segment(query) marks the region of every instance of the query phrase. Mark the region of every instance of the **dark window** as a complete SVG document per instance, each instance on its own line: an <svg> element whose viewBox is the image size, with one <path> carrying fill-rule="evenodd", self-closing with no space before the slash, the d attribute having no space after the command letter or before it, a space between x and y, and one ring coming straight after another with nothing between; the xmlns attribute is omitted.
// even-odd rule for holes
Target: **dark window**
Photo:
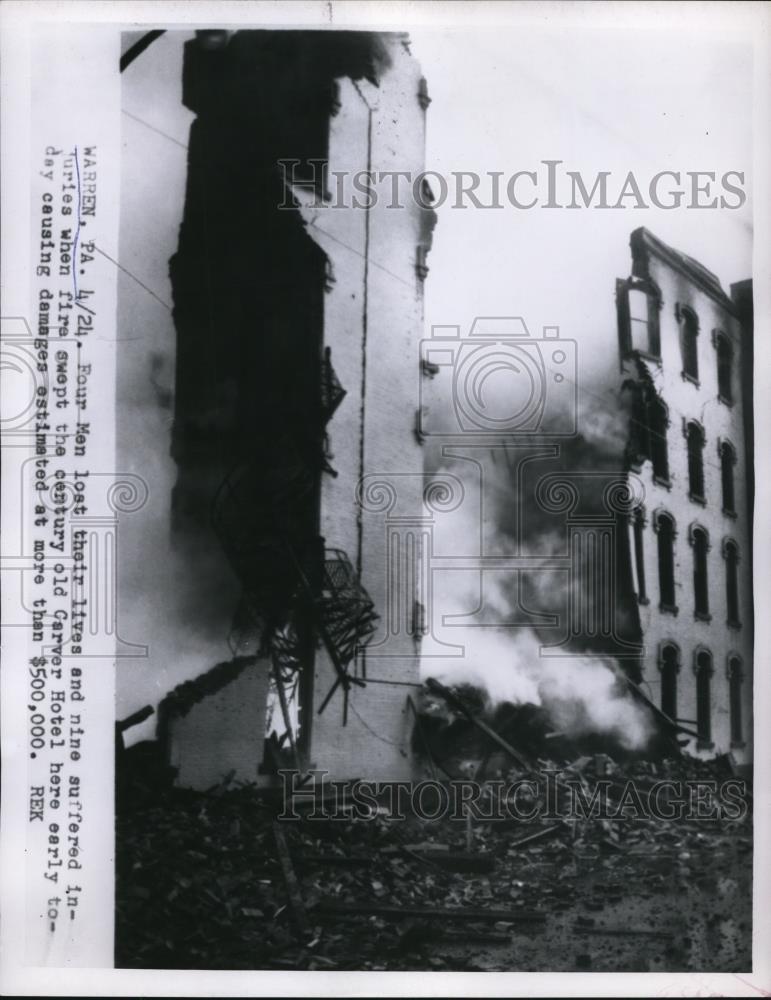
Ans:
<svg viewBox="0 0 771 1000"><path fill-rule="evenodd" d="M738 548L735 542L729 541L724 544L724 554L726 565L726 599L728 624L736 626L740 625L738 590L738 569L739 555Z"/></svg>
<svg viewBox="0 0 771 1000"><path fill-rule="evenodd" d="M711 739L711 691L712 657L708 651L702 650L696 656L696 691L697 713L697 730L699 741L709 743Z"/></svg>
<svg viewBox="0 0 771 1000"><path fill-rule="evenodd" d="M694 595L695 613L698 617L707 618L709 613L707 556L709 545L707 532L702 527L695 527L692 532L692 543L694 551Z"/></svg>
<svg viewBox="0 0 771 1000"><path fill-rule="evenodd" d="M631 408L630 423L630 434L626 452L627 459L632 466L639 468L647 460L651 460L654 476L659 480L668 484L669 478L667 442L667 430L669 422L668 409L656 392L647 375L639 382L629 381L624 384L623 389L630 393Z"/></svg>
<svg viewBox="0 0 771 1000"><path fill-rule="evenodd" d="M740 744L743 740L742 713L742 687L743 677L740 657L733 656L729 660L728 670L731 740L732 744Z"/></svg>
<svg viewBox="0 0 771 1000"><path fill-rule="evenodd" d="M690 309L682 308L680 315L680 331L683 374L694 381L698 381L699 374L698 369L698 320L695 314Z"/></svg>
<svg viewBox="0 0 771 1000"><path fill-rule="evenodd" d="M675 610L674 555L674 537L675 531L673 519L668 514L660 514L657 519L658 561L660 604L663 609Z"/></svg>
<svg viewBox="0 0 771 1000"><path fill-rule="evenodd" d="M673 720L677 718L677 677L679 670L679 648L673 643L668 643L662 648L661 663L661 710Z"/></svg>
<svg viewBox="0 0 771 1000"><path fill-rule="evenodd" d="M720 399L728 403L733 403L732 383L733 379L733 350L730 342L724 334L719 334L716 341L717 357L718 391Z"/></svg>
<svg viewBox="0 0 771 1000"><path fill-rule="evenodd" d="M704 472L703 451L705 442L703 429L697 423L693 421L688 423L686 429L688 460L689 492L692 499L703 500L705 495L704 484Z"/></svg>
<svg viewBox="0 0 771 1000"><path fill-rule="evenodd" d="M667 445L667 436L668 414L665 404L655 396L648 402L648 422L650 445L650 456L652 463L654 476L662 480L667 481L669 477Z"/></svg>
<svg viewBox="0 0 771 1000"><path fill-rule="evenodd" d="M644 535L645 517L643 511L639 509L634 513L633 525L634 547L635 564L636 570L638 599L641 602L647 602L644 557Z"/></svg>
<svg viewBox="0 0 771 1000"><path fill-rule="evenodd" d="M736 453L732 445L727 442L722 442L720 448L721 477L722 489L722 506L725 513L734 514L735 510L734 467L736 463Z"/></svg>

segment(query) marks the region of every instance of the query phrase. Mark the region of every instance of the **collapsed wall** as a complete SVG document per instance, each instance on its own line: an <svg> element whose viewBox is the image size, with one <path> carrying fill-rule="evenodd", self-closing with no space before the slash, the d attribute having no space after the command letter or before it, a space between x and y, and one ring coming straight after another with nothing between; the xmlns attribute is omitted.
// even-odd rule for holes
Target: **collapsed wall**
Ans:
<svg viewBox="0 0 771 1000"><path fill-rule="evenodd" d="M200 32L185 47L183 101L196 115L190 134L185 212L171 269L178 346L172 453L179 470L173 496L175 544L193 549L212 535L227 555L243 594L229 619L211 623L229 637L234 656L252 658L245 668L271 680L250 689L251 711L222 713L220 726L230 732L239 780L270 781L279 766L330 768L333 777L403 775L409 768L410 716L404 693L417 679L416 636L403 634L374 668L364 653L389 602L384 512L365 509L357 500L359 483L370 473L421 473L422 459L414 431L423 282L433 214L410 203L397 213L380 208L324 207L330 173L384 169L423 170L425 86L403 35L350 32ZM199 756L201 738L231 766L233 754L211 737L219 711L207 695L180 709L173 698L162 712L163 736L173 760ZM419 515L423 487L412 482L399 499L414 517ZM213 770L185 766L186 785L209 784ZM412 609L413 595L405 590L398 598Z"/></svg>

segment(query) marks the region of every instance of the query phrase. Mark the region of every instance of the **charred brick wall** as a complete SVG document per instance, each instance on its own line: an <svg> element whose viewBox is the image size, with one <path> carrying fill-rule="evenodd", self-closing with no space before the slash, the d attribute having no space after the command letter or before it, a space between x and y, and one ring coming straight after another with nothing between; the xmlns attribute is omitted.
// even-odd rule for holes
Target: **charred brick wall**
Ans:
<svg viewBox="0 0 771 1000"><path fill-rule="evenodd" d="M673 712L694 735L685 737L687 751L704 757L731 750L740 763L751 762L753 597L751 568L752 446L746 434L751 422L751 361L752 355L751 288L743 283L743 308L725 294L717 278L699 263L663 244L644 228L632 233L633 275L618 285L622 373L629 391L637 395L638 405L631 408L629 467L642 479L645 491L644 503L628 520L630 568L645 647L643 682L657 704ZM730 596L729 576L735 559L735 597Z"/></svg>

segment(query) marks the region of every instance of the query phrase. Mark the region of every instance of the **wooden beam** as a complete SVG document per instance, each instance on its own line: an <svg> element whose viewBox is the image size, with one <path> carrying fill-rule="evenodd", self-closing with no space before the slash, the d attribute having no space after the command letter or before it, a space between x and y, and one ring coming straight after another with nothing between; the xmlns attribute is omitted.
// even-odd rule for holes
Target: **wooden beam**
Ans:
<svg viewBox="0 0 771 1000"><path fill-rule="evenodd" d="M560 822L552 826L522 838L510 844L510 848L518 848L546 839L560 831L564 831L566 829L563 823Z"/></svg>
<svg viewBox="0 0 771 1000"><path fill-rule="evenodd" d="M641 688L628 677L625 677L630 688L652 711L654 715L674 730L681 732L689 736L699 738L698 733L685 727L665 713L643 692Z"/></svg>
<svg viewBox="0 0 771 1000"><path fill-rule="evenodd" d="M116 727L119 732L124 732L128 729L141 723L154 714L154 710L152 706L148 705L136 711L126 718L116 722Z"/></svg>
<svg viewBox="0 0 771 1000"><path fill-rule="evenodd" d="M322 900L314 908L321 912L337 915L376 915L401 919L411 917L436 918L444 920L481 921L500 921L526 923L545 921L547 914L537 911L530 911L495 909L479 909L468 907L454 907L448 908L425 906L395 905L380 904L376 902L354 903L344 903L331 900Z"/></svg>
<svg viewBox="0 0 771 1000"><path fill-rule="evenodd" d="M295 873L284 832L279 822L273 821L273 831L278 855L287 889L290 908L296 928L301 935L306 936L310 930L299 884Z"/></svg>
<svg viewBox="0 0 771 1000"><path fill-rule="evenodd" d="M514 761L522 768L526 770L532 770L532 764L521 754L497 733L494 729L477 717L474 713L459 696L434 679L429 677L426 682L426 686L431 692L440 696L449 704L463 714L471 723L511 756Z"/></svg>

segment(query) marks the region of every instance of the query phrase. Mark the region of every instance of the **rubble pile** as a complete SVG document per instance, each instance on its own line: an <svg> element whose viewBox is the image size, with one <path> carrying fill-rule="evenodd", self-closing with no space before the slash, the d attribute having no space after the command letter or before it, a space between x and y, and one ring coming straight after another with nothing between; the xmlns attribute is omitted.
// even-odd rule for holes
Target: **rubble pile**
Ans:
<svg viewBox="0 0 771 1000"><path fill-rule="evenodd" d="M117 827L117 965L125 967L237 969L458 970L740 971L751 966L751 816L695 819L642 817L478 820L395 818L378 809L371 818L324 818L277 821L282 804L252 787L220 787L206 794L178 791L123 798ZM532 778L551 770L590 789L601 776L620 789L631 778L642 792L655 781L721 781L729 773L727 761L700 762L683 758L619 763L601 754L572 761L535 760L530 772L514 766L507 777Z"/></svg>

